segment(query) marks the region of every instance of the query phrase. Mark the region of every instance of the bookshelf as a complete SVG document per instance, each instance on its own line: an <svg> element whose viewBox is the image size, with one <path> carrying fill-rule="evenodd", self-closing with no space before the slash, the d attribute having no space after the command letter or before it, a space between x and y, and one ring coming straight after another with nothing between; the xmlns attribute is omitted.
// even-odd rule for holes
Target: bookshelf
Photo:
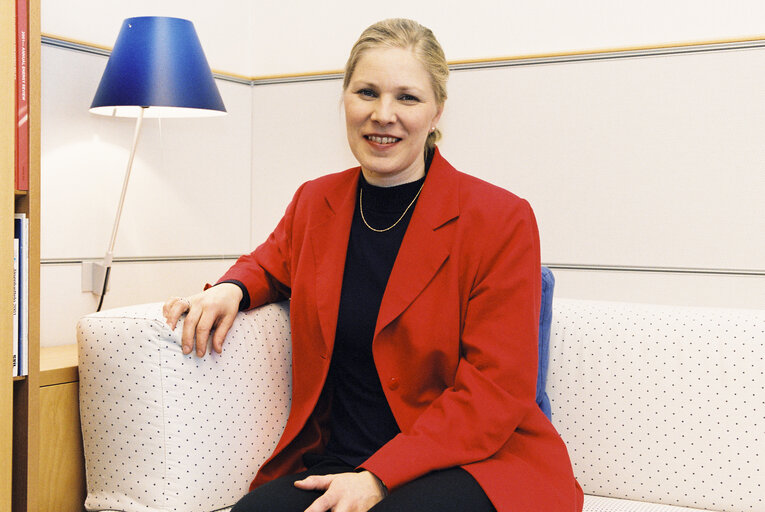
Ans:
<svg viewBox="0 0 765 512"><path fill-rule="evenodd" d="M32 512L37 510L37 494L33 488L38 473L40 440L39 425L40 396L39 385L39 338L40 164L40 0L29 0L29 74L28 83L30 127L30 174L29 191L21 193L14 188L15 91L15 1L0 1L0 292L4 298L0 301L0 360L7 362L0 374L0 505L0 510L16 512ZM13 213L26 213L30 221L29 300L29 371L26 377L12 378L12 357L13 237Z"/></svg>

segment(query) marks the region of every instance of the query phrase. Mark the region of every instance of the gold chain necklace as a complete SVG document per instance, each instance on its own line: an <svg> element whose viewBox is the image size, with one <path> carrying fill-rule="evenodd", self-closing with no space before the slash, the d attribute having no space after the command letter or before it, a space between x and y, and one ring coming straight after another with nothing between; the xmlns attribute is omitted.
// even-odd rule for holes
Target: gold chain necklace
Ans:
<svg viewBox="0 0 765 512"><path fill-rule="evenodd" d="M413 206L421 192L424 186L424 181L417 193L413 199L395 223L387 228L381 229L376 229L369 225L365 218L363 211L363 204L362 200L363 196L363 188L360 189L359 206L361 216L363 221L367 228L375 232L379 233L388 231L394 228L405 216L409 209Z"/></svg>

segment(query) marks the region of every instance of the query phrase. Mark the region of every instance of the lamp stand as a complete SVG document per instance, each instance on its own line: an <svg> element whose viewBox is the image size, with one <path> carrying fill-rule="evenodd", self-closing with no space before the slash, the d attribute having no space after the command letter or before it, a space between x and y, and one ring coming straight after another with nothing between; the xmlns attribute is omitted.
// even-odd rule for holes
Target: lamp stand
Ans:
<svg viewBox="0 0 765 512"><path fill-rule="evenodd" d="M114 247L131 171L141 130L145 107L142 107L136 120L133 140L130 154L123 182L123 186L112 232L110 243L108 249L102 262L94 261L82 262L82 292L89 291L100 297L97 312L102 308L104 297L108 289L108 282L112 264Z"/></svg>

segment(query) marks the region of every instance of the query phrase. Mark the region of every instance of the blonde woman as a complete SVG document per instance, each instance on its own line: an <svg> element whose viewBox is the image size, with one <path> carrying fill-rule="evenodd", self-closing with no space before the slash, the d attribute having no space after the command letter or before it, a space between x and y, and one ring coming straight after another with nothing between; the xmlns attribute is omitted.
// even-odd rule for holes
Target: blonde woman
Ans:
<svg viewBox="0 0 765 512"><path fill-rule="evenodd" d="M219 352L236 311L290 298L293 351L293 396L290 416L278 446L256 475L249 493L233 508L234 512L495 511L579 512L583 493L575 480L564 443L535 402L540 276L539 242L535 218L528 203L513 194L455 170L437 149L438 125L445 104L448 67L441 48L431 31L408 19L385 20L366 29L352 49L342 89L348 142L360 166L301 185L272 235L251 254L241 257L214 287L186 299L169 299L164 310L172 327L184 313L183 351L205 355L212 330L212 348Z"/></svg>

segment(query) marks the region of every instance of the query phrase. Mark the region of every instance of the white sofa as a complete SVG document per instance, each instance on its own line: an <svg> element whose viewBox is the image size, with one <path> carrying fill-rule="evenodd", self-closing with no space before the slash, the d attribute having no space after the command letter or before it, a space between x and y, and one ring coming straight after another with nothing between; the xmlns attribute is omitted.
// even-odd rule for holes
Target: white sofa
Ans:
<svg viewBox="0 0 765 512"><path fill-rule="evenodd" d="M553 422L567 444L576 475L586 494L584 510L591 512L674 512L702 509L733 512L765 512L765 310L710 309L555 299L547 390L551 400ZM86 463L89 510L206 512L230 507L247 489L250 479L277 441L288 412L291 380L288 305L282 302L239 315L221 354L200 359L180 353L180 327L173 332L164 324L159 303L89 314L78 324L81 414Z"/></svg>

